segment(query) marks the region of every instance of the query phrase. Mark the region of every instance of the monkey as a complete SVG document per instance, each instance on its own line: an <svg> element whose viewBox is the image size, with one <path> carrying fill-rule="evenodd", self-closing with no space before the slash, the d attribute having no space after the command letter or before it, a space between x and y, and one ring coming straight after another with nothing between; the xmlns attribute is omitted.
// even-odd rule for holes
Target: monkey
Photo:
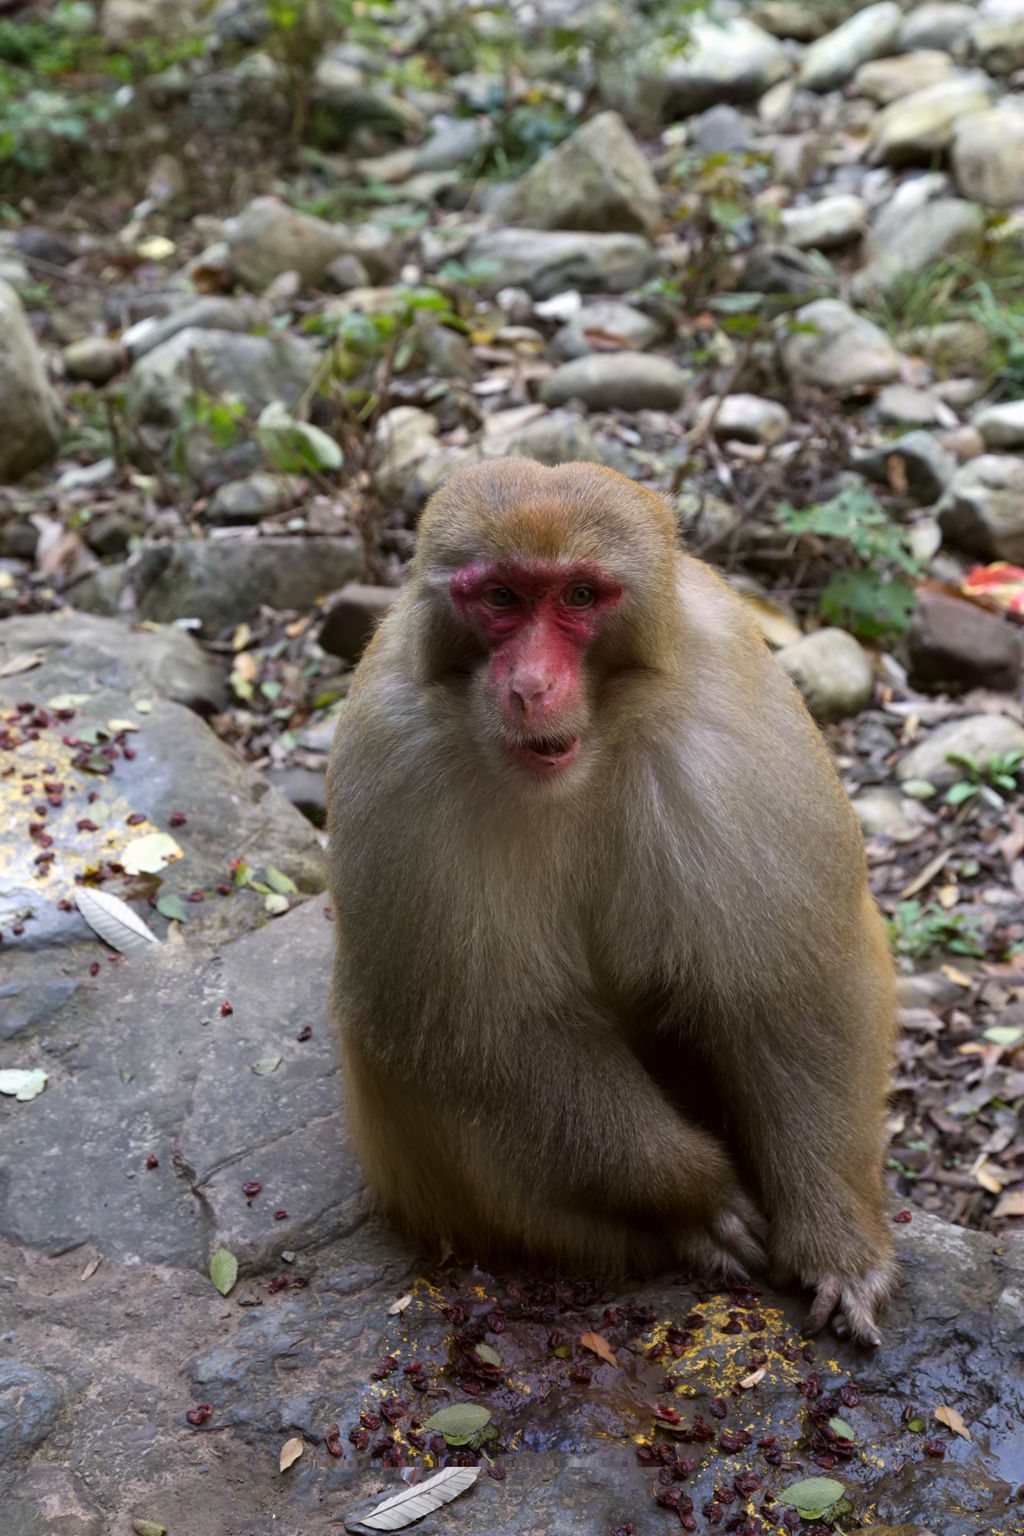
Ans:
<svg viewBox="0 0 1024 1536"><path fill-rule="evenodd" d="M668 502L611 469L578 462L549 467L509 456L454 470L425 506L405 588L360 661L338 725L328 768L328 858L337 940L331 1007L340 1024L345 1105L354 1142L380 1204L414 1239L492 1265L518 1260L619 1277L678 1266L725 1281L767 1266L778 1283L798 1282L813 1293L808 1325L877 1346L877 1312L892 1289L893 1245L883 1209L882 1125L895 1017L893 975L883 925L869 893L861 834L820 732L736 595L709 566L683 552Z"/></svg>

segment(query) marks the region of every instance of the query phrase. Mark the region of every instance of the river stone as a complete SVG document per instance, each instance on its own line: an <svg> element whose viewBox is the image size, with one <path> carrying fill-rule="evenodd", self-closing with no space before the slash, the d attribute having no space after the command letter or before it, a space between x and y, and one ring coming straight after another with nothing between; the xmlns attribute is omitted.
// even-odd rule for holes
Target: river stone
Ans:
<svg viewBox="0 0 1024 1536"><path fill-rule="evenodd" d="M295 505L307 488L303 477L267 471L256 471L252 474L219 486L214 492L203 515L204 523L216 525L253 524L281 512Z"/></svg>
<svg viewBox="0 0 1024 1536"><path fill-rule="evenodd" d="M21 1457L44 1441L54 1428L65 1401L64 1394L58 1382L46 1372L10 1359L0 1359L0 1465L8 1469Z"/></svg>
<svg viewBox="0 0 1024 1536"><path fill-rule="evenodd" d="M238 216L225 222L231 267L238 279L252 289L262 290L282 272L297 271L305 285L320 286L331 263L340 255L353 254L365 263L376 280L394 269L390 249L392 237L370 224L355 232L294 209L272 195L254 198Z"/></svg>
<svg viewBox="0 0 1024 1536"><path fill-rule="evenodd" d="M959 118L955 126L951 160L957 188L964 197L991 207L1011 209L1024 205L1024 112L1018 110L995 109Z"/></svg>
<svg viewBox="0 0 1024 1536"><path fill-rule="evenodd" d="M887 837L897 841L907 841L920 835L918 829L908 818L906 811L907 800L897 790L889 786L863 788L852 801L853 809L865 838Z"/></svg>
<svg viewBox="0 0 1024 1536"><path fill-rule="evenodd" d="M656 252L646 239L631 233L593 233L581 231L538 231L514 227L502 227L478 233L470 242L462 259L468 264L479 264L482 270L478 285L483 291L493 293L507 286L525 287L533 298L547 298L571 288L587 291L621 292L638 286L652 274L657 264Z"/></svg>
<svg viewBox="0 0 1024 1536"><path fill-rule="evenodd" d="M856 13L840 26L809 46L804 55L798 77L801 87L821 93L836 89L845 84L862 63L893 51L901 19L900 9L894 0L883 0Z"/></svg>
<svg viewBox="0 0 1024 1536"><path fill-rule="evenodd" d="M267 327L273 317L273 307L266 301L246 294L238 297L223 295L207 295L176 306L167 314L147 317L130 326L122 335L121 342L134 362L187 327L212 330L245 332Z"/></svg>
<svg viewBox="0 0 1024 1536"><path fill-rule="evenodd" d="M929 690L960 691L973 687L1017 693L1021 683L1022 630L1005 615L990 611L947 592L920 587L917 594L914 610L900 646L900 655L914 686Z"/></svg>
<svg viewBox="0 0 1024 1536"><path fill-rule="evenodd" d="M121 343L103 336L90 336L81 338L65 346L62 353L65 370L69 377L101 385L117 374L127 364L127 355Z"/></svg>
<svg viewBox="0 0 1024 1536"><path fill-rule="evenodd" d="M507 452L513 455L532 459L550 466L573 461L604 463L605 457L594 438L586 421L576 414L563 409L554 409L518 430L508 439Z"/></svg>
<svg viewBox="0 0 1024 1536"><path fill-rule="evenodd" d="M966 374L983 371L986 366L990 348L989 338L984 328L979 323L969 320L941 321L934 325L913 327L899 334L898 342L902 350L922 357L949 375Z"/></svg>
<svg viewBox="0 0 1024 1536"><path fill-rule="evenodd" d="M374 429L371 457L378 490L386 500L399 498L419 463L437 451L438 418L428 412L414 406L397 406L384 413Z"/></svg>
<svg viewBox="0 0 1024 1536"><path fill-rule="evenodd" d="M867 265L854 277L850 290L855 301L863 302L876 295L888 296L909 280L923 273L942 257L955 255L970 259L980 256L985 235L986 221L984 211L974 203L952 198L942 198L925 204L908 215L899 229L883 240L874 232L866 242Z"/></svg>
<svg viewBox="0 0 1024 1536"><path fill-rule="evenodd" d="M791 422L789 413L783 405L776 401L745 393L726 395L719 403L716 397L706 399L699 404L696 414L696 422L701 425L714 413L713 432L718 437L773 446L785 439L790 429Z"/></svg>
<svg viewBox="0 0 1024 1536"><path fill-rule="evenodd" d="M900 166L911 164L927 164L949 147L953 138L954 126L959 118L988 110L994 86L987 75L977 71L928 87L893 102L876 114L870 126L867 148L867 159L870 164Z"/></svg>
<svg viewBox="0 0 1024 1536"><path fill-rule="evenodd" d="M324 650L354 663L359 659L380 622L394 606L400 595L399 588L349 582L327 602L318 640Z"/></svg>
<svg viewBox="0 0 1024 1536"><path fill-rule="evenodd" d="M199 379L212 395L232 394L241 399L254 415L274 399L290 403L306 390L318 362L316 350L308 341L280 331L261 336L188 327L140 358L130 370L124 411L133 422L171 429L179 424Z"/></svg>
<svg viewBox="0 0 1024 1536"><path fill-rule="evenodd" d="M804 206L788 208L781 212L781 228L787 242L797 248L830 249L860 238L867 228L867 205L863 199L851 193L838 193L817 200Z"/></svg>
<svg viewBox="0 0 1024 1536"><path fill-rule="evenodd" d="M623 301L615 300L597 300L582 306L554 337L550 347L551 354L557 359L563 361L588 355L601 347L600 339L595 343L588 339L588 332L603 333L627 344L631 351L644 351L662 336L663 327L648 315Z"/></svg>
<svg viewBox="0 0 1024 1536"><path fill-rule="evenodd" d="M572 399L579 399L591 410L619 409L634 412L646 409L673 411L681 404L690 376L667 358L637 352L595 353L560 365L543 384L540 391L540 399L548 406L562 406Z"/></svg>
<svg viewBox="0 0 1024 1536"><path fill-rule="evenodd" d="M60 405L46 378L43 361L16 291L0 279L0 454L0 484L15 481L52 459L59 445L62 422Z"/></svg>
<svg viewBox="0 0 1024 1536"><path fill-rule="evenodd" d="M799 688L812 714L820 721L837 720L857 713L870 703L874 684L872 665L867 654L853 636L834 628L824 628L781 648L777 653L777 659Z"/></svg>
<svg viewBox="0 0 1024 1536"><path fill-rule="evenodd" d="M631 232L653 237L662 221L661 194L649 164L617 111L605 111L592 118L561 144L547 153L501 195L488 215L495 224L519 224L544 229Z"/></svg>
<svg viewBox="0 0 1024 1536"><path fill-rule="evenodd" d="M953 50L967 35L975 16L974 7L963 0L928 0L904 16L898 35L898 52L905 53L920 49Z"/></svg>
<svg viewBox="0 0 1024 1536"><path fill-rule="evenodd" d="M900 370L900 355L885 333L869 319L856 313L844 302L837 299L820 299L799 309L795 318L801 325L814 327L813 332L781 332L779 351L784 370L794 383L846 393L853 393L887 384L897 378Z"/></svg>
<svg viewBox="0 0 1024 1536"><path fill-rule="evenodd" d="M972 554L988 560L1003 560L1016 565L1024 565L1024 461L1015 457L986 453L968 461L959 468L936 509L943 532L949 540Z"/></svg>
<svg viewBox="0 0 1024 1536"><path fill-rule="evenodd" d="M420 174L451 170L463 170L493 137L493 129L489 122L473 117L459 118L439 113L431 122L431 133L424 143L412 152L413 162L411 170ZM407 180L404 175L397 180Z"/></svg>
<svg viewBox="0 0 1024 1536"><path fill-rule="evenodd" d="M861 66L854 77L853 90L856 95L866 97L882 106L921 90L954 78L956 73L954 64L948 53L935 50L923 50L915 52L871 61Z"/></svg>
<svg viewBox="0 0 1024 1536"><path fill-rule="evenodd" d="M780 41L739 15L719 24L698 11L688 18L688 40L684 49L676 36L649 44L606 85L605 93L630 121L649 126L691 116L719 103L739 103L754 100L790 72L790 63Z"/></svg>
<svg viewBox="0 0 1024 1536"><path fill-rule="evenodd" d="M1024 400L1014 400L985 407L974 414L971 425L980 433L986 447L991 450L1009 450L1024 448Z"/></svg>
<svg viewBox="0 0 1024 1536"><path fill-rule="evenodd" d="M957 460L929 433L923 430L911 432L879 447L854 453L853 468L884 484L889 478L892 459L898 460L906 477L908 492L920 506L930 506L941 496L957 471Z"/></svg>
<svg viewBox="0 0 1024 1536"><path fill-rule="evenodd" d="M1019 69L1024 50L1024 10L1011 7L1003 12L978 15L973 23L969 35L971 57L988 72L998 75L1008 75Z"/></svg>
<svg viewBox="0 0 1024 1536"><path fill-rule="evenodd" d="M931 426L940 424L936 397L927 390L901 383L895 383L882 390L875 400L875 410L879 420L886 425L905 426Z"/></svg>
<svg viewBox="0 0 1024 1536"><path fill-rule="evenodd" d="M1008 716L999 714L983 714L949 721L936 727L898 762L894 773L899 781L926 780L940 789L946 788L964 776L962 767L947 760L950 753L971 756L984 768L992 755L1024 750L1024 728Z"/></svg>

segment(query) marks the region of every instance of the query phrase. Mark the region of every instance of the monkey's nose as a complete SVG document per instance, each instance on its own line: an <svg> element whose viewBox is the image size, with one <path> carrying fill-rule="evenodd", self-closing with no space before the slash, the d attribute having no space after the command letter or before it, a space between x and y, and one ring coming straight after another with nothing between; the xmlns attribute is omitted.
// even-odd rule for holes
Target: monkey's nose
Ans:
<svg viewBox="0 0 1024 1536"><path fill-rule="evenodd" d="M544 705L554 686L552 679L540 677L517 678L510 688L511 697L515 705L523 715L528 715L533 710Z"/></svg>

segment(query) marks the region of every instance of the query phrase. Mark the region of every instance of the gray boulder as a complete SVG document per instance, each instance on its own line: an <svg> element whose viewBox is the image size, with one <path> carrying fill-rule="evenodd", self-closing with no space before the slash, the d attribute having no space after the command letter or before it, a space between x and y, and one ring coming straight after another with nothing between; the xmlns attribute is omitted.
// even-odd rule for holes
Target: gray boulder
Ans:
<svg viewBox="0 0 1024 1536"><path fill-rule="evenodd" d="M1024 110L997 109L960 117L955 124L951 161L957 187L962 196L990 207L1012 209L1024 205Z"/></svg>
<svg viewBox="0 0 1024 1536"><path fill-rule="evenodd" d="M0 484L15 481L52 459L59 445L62 423L59 403L47 380L41 356L27 321L18 295L10 285L0 279L0 444Z"/></svg>
<svg viewBox="0 0 1024 1536"><path fill-rule="evenodd" d="M571 399L580 399L592 410L620 409L634 412L645 409L673 411L681 404L690 376L668 359L643 353L616 352L585 356L563 364L541 385L540 398L549 406L563 405Z"/></svg>
<svg viewBox="0 0 1024 1536"><path fill-rule="evenodd" d="M865 246L868 262L851 283L851 293L856 301L864 301L875 295L888 296L906 282L924 272L942 257L955 255L975 259L981 254L986 225L985 212L974 203L952 198L941 198L927 203L908 214L897 231L887 232L885 239L870 235Z"/></svg>
<svg viewBox="0 0 1024 1536"><path fill-rule="evenodd" d="M659 323L643 312L622 301L616 300L597 300L583 306L562 328L553 339L550 350L554 357L563 361L587 355L599 348L588 337L588 332L614 337L633 351L644 351L661 337L663 328Z"/></svg>
<svg viewBox="0 0 1024 1536"><path fill-rule="evenodd" d="M801 87L818 92L831 91L844 85L864 62L893 51L901 20L901 10L894 0L883 0L856 13L835 30L810 45L804 55L798 77Z"/></svg>
<svg viewBox="0 0 1024 1536"><path fill-rule="evenodd" d="M777 653L777 659L799 688L812 714L820 721L837 720L857 713L870 703L874 684L873 669L868 655L855 639L843 630L825 628L781 648Z"/></svg>
<svg viewBox="0 0 1024 1536"><path fill-rule="evenodd" d="M640 285L654 271L658 261L653 247L639 235L624 233L595 233L568 231L536 231L512 226L484 231L471 239L463 259L484 269L478 286L493 293L506 286L524 287L534 298L546 298L570 288L588 291L622 292Z"/></svg>
<svg viewBox="0 0 1024 1536"><path fill-rule="evenodd" d="M188 401L199 384L212 395L231 394L241 399L254 414L275 399L290 405L307 388L318 360L315 348L303 339L279 331L260 337L234 332L189 328L177 333L134 363L129 377L125 408L133 422L174 429L180 422Z"/></svg>
<svg viewBox="0 0 1024 1536"><path fill-rule="evenodd" d="M993 450L1010 450L1024 448L1024 400L1013 400L985 407L974 414L971 424L980 434L986 448Z"/></svg>
<svg viewBox="0 0 1024 1536"><path fill-rule="evenodd" d="M237 217L226 222L226 230L231 266L238 279L252 289L262 290L283 271L297 271L305 285L320 286L329 267L339 256L350 254L360 258L376 280L395 270L388 236L368 226L357 233L293 209L276 197L263 196L253 199Z"/></svg>
<svg viewBox="0 0 1024 1536"><path fill-rule="evenodd" d="M654 41L625 66L619 66L606 84L604 95L629 120L646 127L693 115L717 104L754 100L790 72L790 63L780 41L739 15L719 24L698 12L692 18L687 45L682 47L675 39Z"/></svg>
<svg viewBox="0 0 1024 1536"><path fill-rule="evenodd" d="M891 341L878 326L838 299L821 299L802 307L795 316L800 325L814 327L812 331L793 331L783 328L779 345L781 362L789 378L796 383L846 393L854 393L888 384L899 376L900 355Z"/></svg>
<svg viewBox="0 0 1024 1536"><path fill-rule="evenodd" d="M1005 714L983 714L948 721L936 727L904 756L896 766L896 776L899 781L925 780L942 789L963 778L963 768L956 763L949 761L949 754L971 756L984 769L992 755L1024 750L1024 728Z"/></svg>
<svg viewBox="0 0 1024 1536"><path fill-rule="evenodd" d="M959 468L936 509L943 532L950 541L986 560L1004 560L1017 566L1024 563L1024 461L1016 457L987 453L971 459Z"/></svg>
<svg viewBox="0 0 1024 1536"><path fill-rule="evenodd" d="M993 84L987 75L978 71L919 90L894 102L874 116L868 136L867 159L873 165L890 165L927 164L948 149L953 139L954 125L960 117L984 111L990 106Z"/></svg>
<svg viewBox="0 0 1024 1536"><path fill-rule="evenodd" d="M899 53L905 53L918 49L954 50L966 38L975 16L974 6L962 0L925 0L924 4L918 6L905 15L899 30L897 45Z"/></svg>

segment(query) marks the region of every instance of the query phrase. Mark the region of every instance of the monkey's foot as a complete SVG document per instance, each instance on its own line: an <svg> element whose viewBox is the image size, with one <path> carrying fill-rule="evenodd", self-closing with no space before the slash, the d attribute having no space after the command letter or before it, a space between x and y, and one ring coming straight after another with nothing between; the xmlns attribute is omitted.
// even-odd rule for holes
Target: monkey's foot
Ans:
<svg viewBox="0 0 1024 1536"><path fill-rule="evenodd" d="M886 1300L890 1287L890 1276L887 1270L874 1268L861 1277L844 1279L835 1275L827 1275L817 1281L815 1297L808 1318L808 1330L813 1333L819 1333L830 1320L833 1331L840 1340L850 1338L863 1345L874 1348L881 1344L881 1336L875 1321L875 1310Z"/></svg>
<svg viewBox="0 0 1024 1536"><path fill-rule="evenodd" d="M690 1237L683 1246L681 1257L685 1257L698 1272L717 1280L746 1280L751 1270L763 1270L767 1261L762 1239L766 1236L767 1226L759 1211L745 1195L737 1192L728 1207L718 1215L707 1231Z"/></svg>

